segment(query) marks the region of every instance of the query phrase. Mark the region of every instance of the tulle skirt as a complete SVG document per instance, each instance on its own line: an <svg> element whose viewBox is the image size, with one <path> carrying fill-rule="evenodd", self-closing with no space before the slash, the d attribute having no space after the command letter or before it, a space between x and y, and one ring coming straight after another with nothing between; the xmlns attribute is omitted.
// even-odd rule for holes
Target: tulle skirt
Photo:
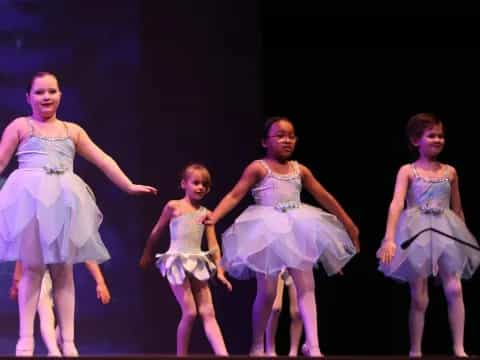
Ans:
<svg viewBox="0 0 480 360"><path fill-rule="evenodd" d="M180 252L178 251L170 250L165 253L156 255L157 258L156 265L163 276L167 278L172 285L181 285L187 276L192 276L201 281L207 281L215 271L216 267L211 258L211 251Z"/></svg>
<svg viewBox="0 0 480 360"><path fill-rule="evenodd" d="M399 220L395 240L397 247L396 254L389 265L380 265L379 269L387 276L403 281L409 281L421 277L436 276L440 272L447 274L456 274L463 278L470 278L480 264L480 252L469 246L479 247L476 239L470 232L461 218L449 209L444 209L438 213L426 213L416 206L403 211ZM435 231L421 231L432 228L467 243L463 244ZM414 239L406 249L401 249L402 244L416 235L423 232Z"/></svg>
<svg viewBox="0 0 480 360"><path fill-rule="evenodd" d="M29 169L16 169L9 177L0 191L0 261L14 261L22 258L21 252L38 251L32 249L40 249L38 255L45 264L60 263L75 263L87 260L95 261L99 263L108 260L110 256L102 241L98 230L102 220L102 215L96 204L92 191L82 179L70 171L60 174L47 174L44 169Z"/></svg>
<svg viewBox="0 0 480 360"><path fill-rule="evenodd" d="M281 211L271 206L253 205L248 207L222 235L223 257L222 261L229 274L235 278L242 279L253 277L258 273L268 276L278 275L283 268L293 268L306 271L313 268L319 261L329 276L339 272L351 258L355 255L356 251L343 225L335 216L320 209L306 204L301 204L297 207Z"/></svg>

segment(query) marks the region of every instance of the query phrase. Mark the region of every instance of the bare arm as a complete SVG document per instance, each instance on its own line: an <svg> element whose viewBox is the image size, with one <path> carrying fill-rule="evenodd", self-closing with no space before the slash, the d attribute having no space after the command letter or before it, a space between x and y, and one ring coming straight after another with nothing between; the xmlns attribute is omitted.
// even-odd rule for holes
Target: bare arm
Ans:
<svg viewBox="0 0 480 360"><path fill-rule="evenodd" d="M18 287L22 276L23 270L21 262L18 259L15 264L14 273L13 272L12 283L9 292L9 296L12 300L16 300L18 296Z"/></svg>
<svg viewBox="0 0 480 360"><path fill-rule="evenodd" d="M103 275L99 265L92 261L85 261L85 265L94 279L96 283L97 298L103 303L101 304L106 304L110 302L111 298L110 292L107 286Z"/></svg>
<svg viewBox="0 0 480 360"><path fill-rule="evenodd" d="M399 169L396 180L393 197L389 207L385 236L381 246L377 253L377 257L384 263L390 263L396 251L395 238L395 234L398 220L403 209L410 179L410 171L411 173L410 165L404 165Z"/></svg>
<svg viewBox="0 0 480 360"><path fill-rule="evenodd" d="M214 224L230 211L243 199L246 194L262 177L262 172L265 171L258 162L252 162L244 171L240 179L230 192L223 198L209 217L210 221L205 222L208 224Z"/></svg>
<svg viewBox="0 0 480 360"><path fill-rule="evenodd" d="M213 225L206 225L205 227L205 231L207 240L208 248L209 251L212 251L212 257L216 266L220 266L221 253L215 230Z"/></svg>
<svg viewBox="0 0 480 360"><path fill-rule="evenodd" d="M154 227L151 232L147 240L142 256L140 260L140 267L145 269L152 263L154 258L153 253L154 248L161 234L165 229L168 225L173 215L175 208L175 201L169 201L165 206L162 211L162 213Z"/></svg>
<svg viewBox="0 0 480 360"><path fill-rule="evenodd" d="M19 144L20 140L19 130L21 118L18 118L10 123L5 129L2 135L0 143L0 173L2 173L9 163L15 150Z"/></svg>
<svg viewBox="0 0 480 360"><path fill-rule="evenodd" d="M215 250L211 252L213 259L217 269L217 278L226 286L228 290L232 291L232 285L225 276L225 272L220 262L221 258L221 252L220 248L215 232L214 225L206 225L205 229L206 233L207 241L209 250Z"/></svg>
<svg viewBox="0 0 480 360"><path fill-rule="evenodd" d="M455 168L452 167L452 177L453 175L451 182L451 207L454 212L465 222L465 219L461 202L461 198L459 188L459 182L458 175L455 169Z"/></svg>
<svg viewBox="0 0 480 360"><path fill-rule="evenodd" d="M357 227L339 203L317 180L312 173L307 167L300 165L300 169L303 185L306 190L310 192L317 202L323 206L327 210L336 216L344 225L358 251L360 250L360 244L358 238L359 232Z"/></svg>
<svg viewBox="0 0 480 360"><path fill-rule="evenodd" d="M115 160L98 147L90 138L86 132L79 126L72 123L68 123L69 129L74 129L74 139L76 143L76 149L79 154L98 167L114 184L127 193L131 194L152 193L156 195L157 191L154 187L134 184L121 169L118 165Z"/></svg>

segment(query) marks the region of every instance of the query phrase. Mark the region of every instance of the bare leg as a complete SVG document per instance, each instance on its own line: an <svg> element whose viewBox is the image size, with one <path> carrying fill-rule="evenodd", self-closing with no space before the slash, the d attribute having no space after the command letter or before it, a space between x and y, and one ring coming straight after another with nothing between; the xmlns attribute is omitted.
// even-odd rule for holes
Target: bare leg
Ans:
<svg viewBox="0 0 480 360"><path fill-rule="evenodd" d="M308 350L308 355L313 356L323 356L320 351L318 337L317 311L316 307L315 290L315 283L312 270L304 271L292 268L288 270L293 279L297 292L297 296L298 304L305 328L306 339L306 343Z"/></svg>
<svg viewBox="0 0 480 360"><path fill-rule="evenodd" d="M419 278L409 282L411 299L409 319L410 341L410 357L422 357L422 342L424 327L425 315L428 305L428 283L426 278Z"/></svg>
<svg viewBox="0 0 480 360"><path fill-rule="evenodd" d="M20 250L20 261L22 262L23 272L19 285L18 296L19 318L19 339L16 346L16 356L32 356L34 351L34 340L33 336L34 322L36 312L40 293L42 279L46 268L43 262L42 252L37 234L38 230L36 223L31 223L26 229L24 233Z"/></svg>
<svg viewBox="0 0 480 360"><path fill-rule="evenodd" d="M58 316L58 321L61 333L62 343L61 345L63 356L76 357L79 355L74 340L75 335L74 332L75 323L74 319L75 307L75 290L73 274L73 264L58 263L49 265L50 272L53 284L54 301Z"/></svg>
<svg viewBox="0 0 480 360"><path fill-rule="evenodd" d="M56 337L55 324L55 318L53 310L52 287L52 281L49 272L45 272L42 282L40 295L37 308L40 320L40 328L43 340L48 350L48 356L61 356Z"/></svg>
<svg viewBox="0 0 480 360"><path fill-rule="evenodd" d="M198 312L202 319L205 332L208 339L216 355L226 356L228 354L220 328L216 318L210 289L206 281L202 281L192 278L191 281L191 285L194 297L196 301Z"/></svg>
<svg viewBox="0 0 480 360"><path fill-rule="evenodd" d="M289 296L290 308L290 317L291 321L290 326L290 347L289 356L298 356L298 350L303 328L303 325L298 306L297 297L297 292L294 284L292 284L287 287Z"/></svg>
<svg viewBox="0 0 480 360"><path fill-rule="evenodd" d="M265 335L265 354L269 356L277 356L275 346L276 335L278 327L279 319L283 303L283 298L284 282L279 274L277 282L277 291L268 321L266 330Z"/></svg>
<svg viewBox="0 0 480 360"><path fill-rule="evenodd" d="M448 305L448 316L452 335L454 355L458 357L464 357L468 356L464 349L464 335L465 313L461 281L457 275L453 274L443 274L441 275L444 291Z"/></svg>
<svg viewBox="0 0 480 360"><path fill-rule="evenodd" d="M264 346L263 341L269 315L275 298L277 285L277 276L271 276L267 277L261 274L257 274L256 278L257 280L257 291L252 311L252 342L250 351L250 355L257 356L262 356L264 353Z"/></svg>
<svg viewBox="0 0 480 360"><path fill-rule="evenodd" d="M192 292L191 285L189 279L185 278L184 282L180 285L170 284L171 289L181 308L182 316L177 328L177 347L176 345L177 356L187 356L191 332L197 313L195 302Z"/></svg>

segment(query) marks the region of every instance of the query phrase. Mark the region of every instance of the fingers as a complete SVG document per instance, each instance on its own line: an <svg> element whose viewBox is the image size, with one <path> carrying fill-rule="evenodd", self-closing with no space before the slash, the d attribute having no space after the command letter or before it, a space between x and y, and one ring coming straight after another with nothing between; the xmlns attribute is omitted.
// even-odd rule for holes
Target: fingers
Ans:
<svg viewBox="0 0 480 360"><path fill-rule="evenodd" d="M359 251L360 253L360 242L358 238L354 240L354 245L358 253Z"/></svg>
<svg viewBox="0 0 480 360"><path fill-rule="evenodd" d="M222 283L226 286L229 291L232 291L232 286L230 282L225 278L224 278L220 280L222 281Z"/></svg>
<svg viewBox="0 0 480 360"><path fill-rule="evenodd" d="M395 253L395 248L390 246L386 247L381 247L377 252L377 258L379 258L380 262L384 264L389 264L391 263Z"/></svg>
<svg viewBox="0 0 480 360"><path fill-rule="evenodd" d="M145 193L149 193L157 195L158 191L155 187L142 185L141 191Z"/></svg>
<svg viewBox="0 0 480 360"><path fill-rule="evenodd" d="M143 185L133 184L129 193L134 194L152 194L156 195L158 194L158 190L155 187L151 186Z"/></svg>
<svg viewBox="0 0 480 360"><path fill-rule="evenodd" d="M158 191L155 187L147 186L147 190L148 189L150 193L152 193L156 195L158 194Z"/></svg>
<svg viewBox="0 0 480 360"><path fill-rule="evenodd" d="M100 300L102 304L107 304L110 302L111 298L110 294L107 288L102 288L97 289L97 299L99 299Z"/></svg>
<svg viewBox="0 0 480 360"><path fill-rule="evenodd" d="M102 295L102 304L108 304L110 302L111 298L110 294L108 293L106 293L106 295L105 293L103 297Z"/></svg>
<svg viewBox="0 0 480 360"><path fill-rule="evenodd" d="M226 286L229 291L232 291L232 286L228 279L222 274L218 274L217 277L224 285L225 286Z"/></svg>

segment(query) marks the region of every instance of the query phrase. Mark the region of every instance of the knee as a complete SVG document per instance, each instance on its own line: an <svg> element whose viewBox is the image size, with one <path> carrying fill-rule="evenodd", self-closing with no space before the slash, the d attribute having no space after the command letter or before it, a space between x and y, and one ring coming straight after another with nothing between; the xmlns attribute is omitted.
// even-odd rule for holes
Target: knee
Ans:
<svg viewBox="0 0 480 360"><path fill-rule="evenodd" d="M300 312L299 312L298 308L291 308L290 311L290 315L291 321L299 321L301 318Z"/></svg>
<svg viewBox="0 0 480 360"><path fill-rule="evenodd" d="M453 281L455 282L450 282L445 288L445 295L447 299L448 303L456 300L462 299L463 296L462 291L462 287L460 281Z"/></svg>
<svg viewBox="0 0 480 360"><path fill-rule="evenodd" d="M23 276L30 279L41 280L43 277L45 272L45 268L40 266L30 266L28 265L23 267Z"/></svg>
<svg viewBox="0 0 480 360"><path fill-rule="evenodd" d="M411 307L415 310L421 312L425 312L428 306L429 300L427 292L423 292L419 294L412 294L411 301Z"/></svg>
<svg viewBox="0 0 480 360"><path fill-rule="evenodd" d="M200 317L204 320L206 320L211 319L215 317L215 312L213 306L209 304L210 305L204 305L199 307L199 311Z"/></svg>
<svg viewBox="0 0 480 360"><path fill-rule="evenodd" d="M273 291L262 291L261 293L257 293L257 301L260 301L260 303L269 308L273 308L274 303L276 296L276 292L272 290Z"/></svg>
<svg viewBox="0 0 480 360"><path fill-rule="evenodd" d="M197 311L195 307L191 306L193 307L189 307L182 310L182 321L184 321L193 322L195 319L197 315Z"/></svg>

